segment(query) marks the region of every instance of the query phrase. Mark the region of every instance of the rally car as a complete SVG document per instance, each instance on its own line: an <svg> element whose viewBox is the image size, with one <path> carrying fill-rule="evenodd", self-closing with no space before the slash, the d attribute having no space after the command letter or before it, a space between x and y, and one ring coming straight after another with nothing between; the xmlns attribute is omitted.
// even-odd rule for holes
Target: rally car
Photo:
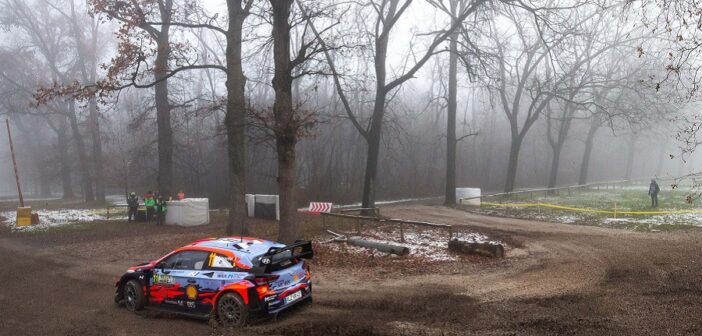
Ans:
<svg viewBox="0 0 702 336"><path fill-rule="evenodd" d="M145 308L162 310L204 319L216 318L223 326L232 327L245 325L253 316L270 316L301 302L312 300L312 281L308 263L304 259L311 259L314 255L310 241L298 241L288 246L270 241L248 237L205 238L177 249L154 261L131 267L116 283L115 302L126 307L129 311L137 311Z"/></svg>

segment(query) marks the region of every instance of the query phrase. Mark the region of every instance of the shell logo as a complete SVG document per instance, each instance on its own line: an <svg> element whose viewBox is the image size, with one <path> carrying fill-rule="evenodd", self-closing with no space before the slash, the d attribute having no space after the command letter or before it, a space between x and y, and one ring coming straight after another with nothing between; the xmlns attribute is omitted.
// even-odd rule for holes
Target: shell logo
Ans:
<svg viewBox="0 0 702 336"><path fill-rule="evenodd" d="M186 287L186 296L191 300L196 300L198 295L198 292L196 287L191 285Z"/></svg>

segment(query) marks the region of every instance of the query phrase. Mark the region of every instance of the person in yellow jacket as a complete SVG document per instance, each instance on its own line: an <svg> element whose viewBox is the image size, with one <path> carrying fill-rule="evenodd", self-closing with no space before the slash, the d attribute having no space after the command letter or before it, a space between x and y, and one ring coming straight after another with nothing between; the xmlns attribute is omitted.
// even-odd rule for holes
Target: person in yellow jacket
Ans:
<svg viewBox="0 0 702 336"><path fill-rule="evenodd" d="M144 200L144 204L146 209L146 213L147 221L149 221L150 222L153 217L155 211L156 201L152 192L148 191L146 195L145 193Z"/></svg>

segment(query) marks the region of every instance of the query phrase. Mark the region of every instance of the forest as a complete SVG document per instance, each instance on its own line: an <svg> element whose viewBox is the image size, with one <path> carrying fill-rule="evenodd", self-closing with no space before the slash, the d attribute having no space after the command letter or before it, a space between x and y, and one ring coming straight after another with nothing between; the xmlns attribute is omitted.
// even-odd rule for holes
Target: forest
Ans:
<svg viewBox="0 0 702 336"><path fill-rule="evenodd" d="M380 200L443 196L445 205L456 204L455 187L477 187L487 191L512 191L528 187L552 187L610 180L628 180L695 175L696 134L701 122L696 110L699 84L701 8L696 3L644 0L367 0L349 1L269 0L184 1L163 0L0 0L0 111L12 128L21 180L27 194L37 198L66 198L101 204L108 196L153 190L169 196L183 189L187 195L209 197L212 207L229 208L228 233L244 230L244 193L280 195L280 241L291 242L298 236L296 210L313 200L372 207ZM4 160L0 193L15 194L9 148L3 135L0 152Z"/></svg>

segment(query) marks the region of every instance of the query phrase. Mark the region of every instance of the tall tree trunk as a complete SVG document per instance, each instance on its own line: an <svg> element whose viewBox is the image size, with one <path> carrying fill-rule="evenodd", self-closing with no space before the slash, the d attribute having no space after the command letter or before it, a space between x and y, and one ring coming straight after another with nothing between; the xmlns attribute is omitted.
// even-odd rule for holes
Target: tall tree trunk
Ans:
<svg viewBox="0 0 702 336"><path fill-rule="evenodd" d="M288 21L293 0L270 0L273 11L273 27L272 31L274 51L274 60L275 70L272 82L275 93L275 101L273 107L273 111L275 122L276 146L278 165L278 185L280 205L280 219L278 240L284 243L293 243L298 237L296 214L295 184L296 180L296 157L295 148L297 140L297 127L294 115L292 100L292 68L290 58L290 25Z"/></svg>
<svg viewBox="0 0 702 336"><path fill-rule="evenodd" d="M58 156L60 168L60 172L63 196L63 199L68 199L76 197L73 190L72 179L71 160L69 152L68 136L67 138L65 127L61 127L57 133L57 142Z"/></svg>
<svg viewBox="0 0 702 336"><path fill-rule="evenodd" d="M447 148L446 157L446 164L445 205L456 205L456 149L457 145L456 134L457 91L457 61L458 46L457 42L458 32L455 30L449 40L449 64L448 95L447 118L447 135L446 144ZM457 5L456 1L451 1L452 11L452 25L455 24L456 9Z"/></svg>
<svg viewBox="0 0 702 336"><path fill-rule="evenodd" d="M376 96L374 111L367 139L367 158L365 171L364 184L362 203L362 208L371 208L375 207L376 197L376 183L377 169L379 162L379 157L382 123L384 112L385 93L380 91ZM380 93L384 96L381 98L377 97ZM368 215L367 211L363 213Z"/></svg>
<svg viewBox="0 0 702 336"><path fill-rule="evenodd" d="M226 51L227 71L227 109L225 119L225 123L227 131L228 151L229 208L229 216L226 229L228 235L236 234L248 235L248 229L246 225L246 212L245 201L246 179L246 105L245 88L246 78L243 72L242 63L242 35L243 23L248 13L242 6L242 0L227 0L229 23L227 34L227 47Z"/></svg>
<svg viewBox="0 0 702 336"><path fill-rule="evenodd" d="M516 180L519 156L519 152L521 148L521 138L517 135L512 134L512 140L510 146L510 150L509 157L505 187L504 192L510 192L514 191Z"/></svg>
<svg viewBox="0 0 702 336"><path fill-rule="evenodd" d="M553 153L548 183L548 188L554 188L556 187L560 158L561 153L564 142L557 142L555 147L551 148ZM549 190L549 194L553 194L553 190Z"/></svg>
<svg viewBox="0 0 702 336"><path fill-rule="evenodd" d="M69 4L71 12L72 25L77 51L78 61L83 82L94 84L97 76L97 70L98 62L97 51L98 33L97 26L92 23L90 25L92 34L89 40L91 45L84 45L84 31L80 24L79 15L77 15L75 8L74 0L70 0ZM90 97L88 101L89 116L88 117L88 131L90 132L92 145L92 159L93 175L95 186L96 200L101 203L105 203L105 196L103 170L102 145L99 123L99 111L95 97Z"/></svg>
<svg viewBox="0 0 702 336"><path fill-rule="evenodd" d="M170 53L169 34L171 16L172 0L166 0L164 6L160 6L162 24L161 29L157 36L157 53L154 66L154 74L156 83L155 88L155 101L157 117L157 121L158 165L158 189L162 195L170 195L173 189L173 139L171 125L171 109L168 94L168 82L166 78L168 71L168 61Z"/></svg>
<svg viewBox="0 0 702 336"><path fill-rule="evenodd" d="M92 202L95 200L89 168L88 163L87 154L86 156L84 141L80 132L75 107L75 101L71 99L69 102L69 111L68 115L73 137L76 145L76 149L78 156L78 162L81 178L81 186L84 202Z"/></svg>
<svg viewBox="0 0 702 336"><path fill-rule="evenodd" d="M374 64L376 76L376 92L373 112L370 129L366 138L367 144L367 152L362 203L362 208L371 208L375 207L376 195L375 196L377 169L379 156L382 124L385 111L386 93L386 63L388 43L389 38L388 34L383 34L377 38L375 45L376 50L375 55ZM394 13L397 6L397 1L391 1L389 12Z"/></svg>
<svg viewBox="0 0 702 336"><path fill-rule="evenodd" d="M88 103L89 107L89 123L92 141L92 159L94 170L95 189L96 195L96 201L103 203L105 202L105 194L103 169L102 144L99 123L99 112L95 98L90 98Z"/></svg>
<svg viewBox="0 0 702 336"><path fill-rule="evenodd" d="M585 143L585 147L582 160L581 159L580 173L578 183L580 185L586 184L588 180L588 176L589 164L596 134L600 127L600 123L594 115L591 121L590 126L587 135Z"/></svg>

